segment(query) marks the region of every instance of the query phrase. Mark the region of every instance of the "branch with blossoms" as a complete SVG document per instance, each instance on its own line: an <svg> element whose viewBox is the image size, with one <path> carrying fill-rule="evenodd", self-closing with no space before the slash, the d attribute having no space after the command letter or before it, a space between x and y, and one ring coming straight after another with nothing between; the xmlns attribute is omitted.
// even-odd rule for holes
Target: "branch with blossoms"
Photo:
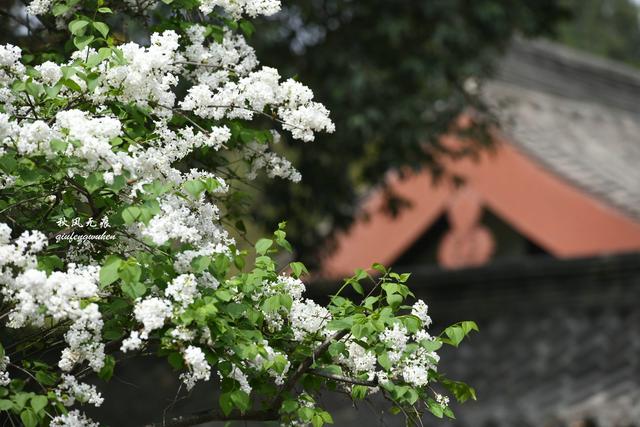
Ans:
<svg viewBox="0 0 640 427"><path fill-rule="evenodd" d="M200 1L182 0L165 1L166 20L150 30L148 46L113 38L108 23L150 12L158 5L154 0L130 2L95 0L33 0L27 11L55 24L70 42L53 53L45 49L24 55L18 46L0 45L0 331L0 409L13 425L97 427L83 412L83 406L104 403L98 379L107 383L121 366L137 356L165 359L188 392L198 383L215 379L217 406L199 414L171 418L169 408L156 425L187 426L211 420L279 420L283 425L332 424L332 416L317 403L322 389L345 393L359 401L380 392L409 422L419 425L424 414L454 417L444 390L461 402L476 395L472 388L438 374L438 349L444 344L457 346L477 325L462 321L434 337L427 331L431 323L426 303L415 299L406 284L409 277L374 264L371 274L359 269L324 307L305 297L305 265L295 262L280 266L278 253L293 250L286 238L285 222L270 236L244 248L231 236L242 228L244 198L237 189L260 174L296 182L302 178L290 161L273 151L280 137L311 142L317 133L335 131L327 109L315 100L312 90L293 79L283 79L275 68L261 67L246 37L256 31L246 17L274 14L280 8L277 0ZM348 298L342 293L350 287L360 297ZM248 266L247 254L256 255Z"/></svg>

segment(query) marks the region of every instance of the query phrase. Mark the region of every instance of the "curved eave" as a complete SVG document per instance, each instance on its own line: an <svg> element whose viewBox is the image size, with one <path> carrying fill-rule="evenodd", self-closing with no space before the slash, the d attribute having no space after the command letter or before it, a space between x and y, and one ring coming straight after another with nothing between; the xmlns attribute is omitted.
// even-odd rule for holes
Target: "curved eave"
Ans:
<svg viewBox="0 0 640 427"><path fill-rule="evenodd" d="M619 253L640 250L640 224L621 212L579 189L552 173L508 143L504 136L498 134L496 151L483 153L478 161L468 158L444 163L447 170L464 178L467 185L480 195L484 205L502 218L522 234L555 256L561 258L592 256L609 253ZM433 223L445 209L455 190L452 185L444 184L434 186L427 172L422 172L401 180L395 176L391 178L392 190L410 201L411 207L402 210L399 217L393 218L382 210L383 194L375 191L362 206L363 214L348 232L338 236L336 250L323 261L320 274L326 277L337 277L352 273L355 268L368 268L374 261L390 265L412 245ZM448 137L449 143L456 143L455 139Z"/></svg>

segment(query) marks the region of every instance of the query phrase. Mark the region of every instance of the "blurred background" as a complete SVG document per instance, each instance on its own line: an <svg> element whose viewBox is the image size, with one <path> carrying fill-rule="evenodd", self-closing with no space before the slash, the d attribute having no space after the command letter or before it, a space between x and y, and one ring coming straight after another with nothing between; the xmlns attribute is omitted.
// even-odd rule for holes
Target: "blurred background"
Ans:
<svg viewBox="0 0 640 427"><path fill-rule="evenodd" d="M304 176L301 184L265 180L257 183L260 193L247 189L254 202L242 201L247 240L269 231L284 217L297 256L313 268L310 294L321 301L352 271L378 261L412 274L411 284L417 296L429 302L436 331L454 320L475 320L482 330L456 351L442 352L442 371L477 388L478 400L455 408L457 421L426 421L425 425L484 427L517 426L640 427L640 68L640 8L633 0L365 0L300 0L286 4L279 15L257 22L253 43L263 64L277 66L285 76L298 76L332 112L337 132L300 147L283 141L279 149L288 155ZM114 426L133 426L155 420L178 388L165 367L142 363L117 372L108 392L121 395L117 402L107 399L99 417ZM25 15L23 1L1 0L0 7L0 42L61 51L65 38L53 25ZM354 409L348 401L329 400L337 425L403 425L403 420L381 416L379 402ZM112 24L123 40L147 38L141 16ZM212 400L209 389L199 387L191 403L177 402L167 410L179 412L205 408ZM159 6L151 21L161 24L163 9Z"/></svg>

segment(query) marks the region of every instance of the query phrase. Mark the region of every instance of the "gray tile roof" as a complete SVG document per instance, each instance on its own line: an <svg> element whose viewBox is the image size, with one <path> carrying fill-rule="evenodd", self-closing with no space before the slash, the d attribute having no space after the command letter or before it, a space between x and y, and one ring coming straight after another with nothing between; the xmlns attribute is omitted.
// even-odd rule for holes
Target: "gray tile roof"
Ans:
<svg viewBox="0 0 640 427"><path fill-rule="evenodd" d="M483 87L483 96L490 102L501 121L503 131L516 146L557 175L635 219L640 220L640 73L625 66L602 60L547 42L520 42L515 43L500 65L498 77Z"/></svg>

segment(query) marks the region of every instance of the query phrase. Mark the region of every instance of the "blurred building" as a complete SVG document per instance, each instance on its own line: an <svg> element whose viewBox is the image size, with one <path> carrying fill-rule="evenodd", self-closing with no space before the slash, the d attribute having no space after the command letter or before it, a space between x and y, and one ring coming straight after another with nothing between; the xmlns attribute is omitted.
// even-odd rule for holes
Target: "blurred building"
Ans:
<svg viewBox="0 0 640 427"><path fill-rule="evenodd" d="M640 426L640 73L623 65L595 58L551 43L517 41L502 61L497 78L480 88L501 119L502 129L495 134L496 148L477 157L446 162L446 172L461 179L434 186L428 174L414 174L405 179L389 176L391 189L411 204L394 218L385 213L383 192L374 192L363 202L363 216L348 232L338 237L337 250L324 260L321 273L328 278L349 274L355 269L378 261L412 273L412 287L431 304L434 318L441 323L470 319L477 320L482 330L458 350L443 357L443 371L478 388L479 401L459 407L455 426Z"/></svg>

